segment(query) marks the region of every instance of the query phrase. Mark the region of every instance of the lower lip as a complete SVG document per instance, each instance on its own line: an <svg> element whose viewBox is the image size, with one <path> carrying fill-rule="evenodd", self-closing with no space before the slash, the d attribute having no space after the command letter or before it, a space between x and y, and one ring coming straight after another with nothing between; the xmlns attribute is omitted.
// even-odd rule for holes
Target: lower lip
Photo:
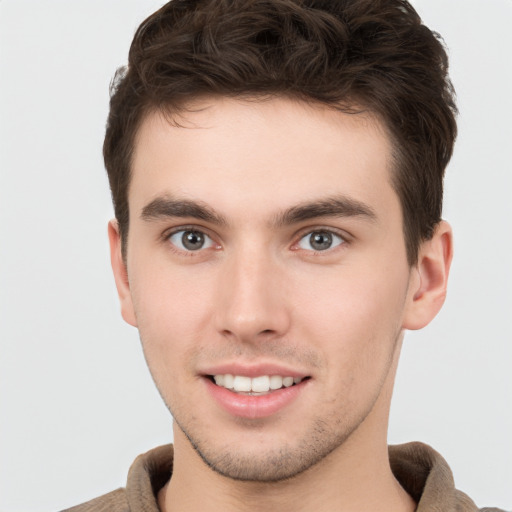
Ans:
<svg viewBox="0 0 512 512"><path fill-rule="evenodd" d="M268 417L280 411L292 403L305 388L310 379L306 380L287 388L283 388L264 395L248 395L236 393L226 389L213 383L210 379L205 377L205 381L209 392L218 404L231 415L243 418L256 419Z"/></svg>

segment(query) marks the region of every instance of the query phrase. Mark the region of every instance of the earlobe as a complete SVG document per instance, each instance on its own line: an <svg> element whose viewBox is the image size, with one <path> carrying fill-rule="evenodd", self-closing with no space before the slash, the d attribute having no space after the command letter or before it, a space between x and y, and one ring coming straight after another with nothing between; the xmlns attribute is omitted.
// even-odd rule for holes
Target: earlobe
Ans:
<svg viewBox="0 0 512 512"><path fill-rule="evenodd" d="M108 225L108 232L110 248L111 265L113 272L121 307L121 313L124 320L132 326L137 327L137 323L134 311L126 265L122 255L122 248L117 219L112 219Z"/></svg>
<svg viewBox="0 0 512 512"><path fill-rule="evenodd" d="M437 314L445 301L448 277L453 254L453 239L451 227L447 222L441 221L437 226L432 238L422 243L419 250L417 266L412 271L407 305L403 325L403 329L416 330L425 327Z"/></svg>

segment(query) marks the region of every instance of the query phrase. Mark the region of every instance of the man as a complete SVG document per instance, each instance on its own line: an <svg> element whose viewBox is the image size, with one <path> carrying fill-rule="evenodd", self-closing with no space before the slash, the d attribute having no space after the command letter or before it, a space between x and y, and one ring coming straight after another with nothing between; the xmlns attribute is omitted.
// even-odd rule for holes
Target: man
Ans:
<svg viewBox="0 0 512 512"><path fill-rule="evenodd" d="M142 23L131 46L128 67L115 77L104 151L117 218L109 224L112 264L124 319L139 330L146 359L157 386L174 419L174 447L161 447L138 458L130 471L127 487L72 509L77 511L268 510L478 510L470 498L455 489L447 463L430 447L417 443L387 449L386 433L392 389L405 329L421 329L433 319L443 304L452 254L452 230L441 218L443 175L456 138L455 109L443 46L405 1L184 1L174 0Z"/></svg>

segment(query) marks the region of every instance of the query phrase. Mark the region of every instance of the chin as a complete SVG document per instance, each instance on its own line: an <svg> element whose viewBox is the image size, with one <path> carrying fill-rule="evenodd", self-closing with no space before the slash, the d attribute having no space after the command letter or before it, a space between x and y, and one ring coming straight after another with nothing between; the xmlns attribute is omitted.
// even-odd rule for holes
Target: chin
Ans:
<svg viewBox="0 0 512 512"><path fill-rule="evenodd" d="M343 444L355 428L342 429L335 432L326 430L323 423L318 421L314 427L299 437L289 434L287 439L294 439L294 443L290 444L288 440L279 439L272 442L273 446L265 446L265 437L260 429L247 433L248 437L254 437L252 441L247 439L239 440L231 439L221 441L191 435L176 422L197 454L208 467L217 473L229 479L240 481L266 483L278 482L292 479L320 463L329 455ZM200 437L201 441L196 440Z"/></svg>

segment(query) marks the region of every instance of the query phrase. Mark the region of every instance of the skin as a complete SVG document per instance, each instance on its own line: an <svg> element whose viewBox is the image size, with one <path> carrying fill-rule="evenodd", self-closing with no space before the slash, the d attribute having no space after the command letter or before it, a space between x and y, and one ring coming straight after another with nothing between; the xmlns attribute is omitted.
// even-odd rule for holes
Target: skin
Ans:
<svg viewBox="0 0 512 512"><path fill-rule="evenodd" d="M126 261L122 257L116 221L109 223L112 261L124 319L139 329L146 359L159 391L174 417L175 460L172 479L158 495L161 510L398 510L414 510L415 504L394 479L388 461L386 435L392 389L404 330L422 328L436 315L444 300L452 249L451 230L442 221L433 238L420 246L418 264L411 268L407 262L400 202L391 185L391 145L381 122L369 116L345 114L283 98L261 101L247 101L219 98L201 100L174 126L157 113L149 115L139 129L135 147L132 182L129 191L130 221ZM309 378L294 400L266 418L240 418L226 412L206 390L205 370L214 366L276 364ZM204 233L206 245L192 252L180 244L184 229ZM334 243L325 250L313 250L310 235L329 232ZM292 213L306 204L318 206L300 217ZM182 206L185 202L207 208L209 215Z"/></svg>

